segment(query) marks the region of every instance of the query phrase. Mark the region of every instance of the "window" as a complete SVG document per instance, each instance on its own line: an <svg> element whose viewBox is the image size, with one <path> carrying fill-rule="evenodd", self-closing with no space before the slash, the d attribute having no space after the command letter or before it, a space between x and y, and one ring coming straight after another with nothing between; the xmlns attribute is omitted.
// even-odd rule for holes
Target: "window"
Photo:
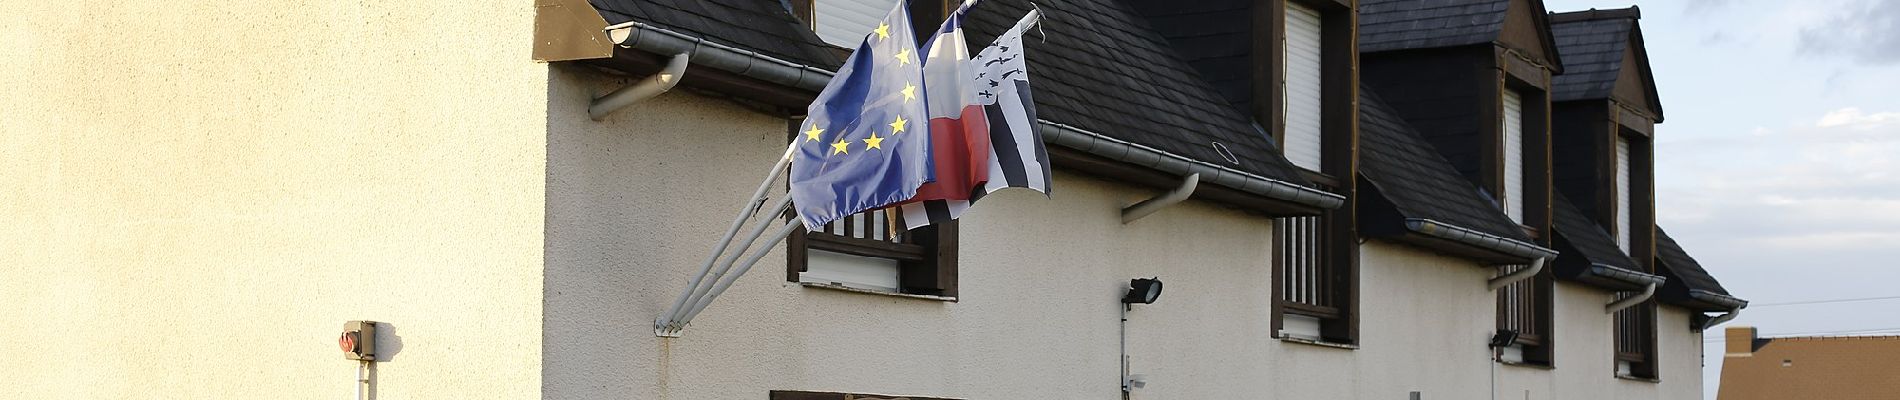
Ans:
<svg viewBox="0 0 1900 400"><path fill-rule="evenodd" d="M1341 245L1329 218L1333 212L1318 216L1279 218L1274 223L1275 301L1275 327L1277 337L1346 344L1356 343L1351 314L1355 307L1352 296L1353 270L1347 258L1341 257L1338 251Z"/></svg>
<svg viewBox="0 0 1900 400"><path fill-rule="evenodd" d="M1627 255L1631 250L1631 193L1632 189L1631 176L1630 144L1627 138L1619 135L1615 138L1615 154L1614 158L1615 178L1614 189L1615 193L1615 223L1616 239L1619 246Z"/></svg>
<svg viewBox="0 0 1900 400"><path fill-rule="evenodd" d="M818 36L827 43L841 47L854 48L863 40L864 36L878 25L878 21L885 17L897 2L896 0L802 0L810 3L811 16L809 20Z"/></svg>
<svg viewBox="0 0 1900 400"><path fill-rule="evenodd" d="M957 230L955 220L905 231L900 212L893 210L874 210L849 216L832 222L819 231L806 232L802 227L788 239L787 281L804 284L873 292L953 298L957 296ZM794 120L790 127L795 132L801 125L800 120Z"/></svg>
<svg viewBox="0 0 1900 400"><path fill-rule="evenodd" d="M1285 130L1283 145L1285 155L1294 165L1313 171L1322 171L1321 137L1322 105L1321 12L1288 0L1286 7L1284 59L1285 63Z"/></svg>
<svg viewBox="0 0 1900 400"><path fill-rule="evenodd" d="M1506 214L1514 223L1525 224L1525 220L1524 149L1523 97L1518 91L1507 89L1503 92L1502 140L1501 144L1503 180L1502 185L1503 199L1502 203Z"/></svg>
<svg viewBox="0 0 1900 400"><path fill-rule="evenodd" d="M1619 311L1613 316L1616 369L1615 373L1619 377L1646 379L1657 379L1656 348L1656 303L1654 299ZM1634 295L1630 293L1623 293L1618 295L1619 299Z"/></svg>
<svg viewBox="0 0 1900 400"><path fill-rule="evenodd" d="M1549 272L1545 271L1532 278L1517 281L1498 290L1498 329L1517 331L1519 335L1516 342L1502 350L1500 362L1552 366L1551 319L1551 296L1553 281ZM1500 267L1499 274L1510 274L1529 267L1526 265Z"/></svg>

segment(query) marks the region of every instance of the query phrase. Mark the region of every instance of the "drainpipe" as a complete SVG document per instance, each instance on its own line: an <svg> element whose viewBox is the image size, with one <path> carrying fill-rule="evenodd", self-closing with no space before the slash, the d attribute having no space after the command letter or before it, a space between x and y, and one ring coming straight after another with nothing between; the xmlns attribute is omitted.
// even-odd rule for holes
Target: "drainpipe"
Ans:
<svg viewBox="0 0 1900 400"><path fill-rule="evenodd" d="M1200 179L1200 173L1192 173L1186 177L1178 187L1166 193L1137 203L1122 209L1122 223L1127 224L1158 211L1163 208L1176 204L1189 198L1197 187Z"/></svg>
<svg viewBox="0 0 1900 400"><path fill-rule="evenodd" d="M1541 257L1534 260L1528 268L1509 274L1493 278L1489 280L1487 286L1489 291L1495 291L1501 288L1519 281L1533 277L1541 271L1548 257Z"/></svg>
<svg viewBox="0 0 1900 400"><path fill-rule="evenodd" d="M1646 301L1652 297L1659 283L1653 281L1646 285L1644 290L1637 295L1627 298L1615 301L1606 306L1606 313L1612 314L1640 303Z"/></svg>
<svg viewBox="0 0 1900 400"><path fill-rule="evenodd" d="M634 84L624 87L592 101L588 109L589 117L597 122L615 111L666 92L675 86L689 63L691 57L686 53L676 53L661 71Z"/></svg>
<svg viewBox="0 0 1900 400"><path fill-rule="evenodd" d="M1736 318L1742 310L1740 308L1736 308L1730 310L1724 314L1713 318L1705 322L1698 330L1701 331L1705 331L1710 328L1730 321Z"/></svg>

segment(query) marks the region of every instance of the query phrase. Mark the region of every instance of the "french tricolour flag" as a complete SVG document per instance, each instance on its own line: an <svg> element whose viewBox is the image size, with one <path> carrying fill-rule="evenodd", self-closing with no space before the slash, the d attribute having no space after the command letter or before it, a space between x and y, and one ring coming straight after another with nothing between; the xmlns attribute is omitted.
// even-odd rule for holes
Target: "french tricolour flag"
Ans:
<svg viewBox="0 0 1900 400"><path fill-rule="evenodd" d="M924 68L936 180L919 189L918 195L900 207L906 227L914 228L955 219L985 194L1012 187L1027 188L1049 194L1051 178L1047 151L1035 130L1036 116L1028 84L1021 39L1024 32L1037 21L1040 13L1033 11L973 58L969 56L958 16L953 16L930 43Z"/></svg>

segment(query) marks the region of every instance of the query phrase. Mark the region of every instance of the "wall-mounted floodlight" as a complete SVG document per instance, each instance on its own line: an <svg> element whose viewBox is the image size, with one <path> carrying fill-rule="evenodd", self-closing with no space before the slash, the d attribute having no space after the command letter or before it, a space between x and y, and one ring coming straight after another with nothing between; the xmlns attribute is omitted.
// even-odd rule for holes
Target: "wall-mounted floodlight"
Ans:
<svg viewBox="0 0 1900 400"><path fill-rule="evenodd" d="M1162 290L1162 282L1155 278L1137 278L1131 280L1129 290L1121 301L1126 304L1151 304L1157 300Z"/></svg>
<svg viewBox="0 0 1900 400"><path fill-rule="evenodd" d="M1489 347L1498 348L1508 347L1516 343L1516 342L1521 333L1515 330L1501 329L1494 334L1489 343Z"/></svg>

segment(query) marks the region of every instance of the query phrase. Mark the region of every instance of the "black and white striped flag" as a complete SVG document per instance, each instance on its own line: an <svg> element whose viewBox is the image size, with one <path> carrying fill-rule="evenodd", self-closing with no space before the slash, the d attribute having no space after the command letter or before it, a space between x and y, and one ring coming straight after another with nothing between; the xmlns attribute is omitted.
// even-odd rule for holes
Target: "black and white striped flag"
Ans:
<svg viewBox="0 0 1900 400"><path fill-rule="evenodd" d="M991 150L988 180L982 187L972 188L971 200L929 200L900 206L905 224L911 229L958 218L977 200L985 194L1012 187L1027 188L1049 195L1052 181L1048 153L1036 130L1036 115L1031 96L1021 37L1041 16L1033 11L1008 31L1001 35L989 46L974 56L971 61L977 66L976 86L980 91L978 95L988 120Z"/></svg>

